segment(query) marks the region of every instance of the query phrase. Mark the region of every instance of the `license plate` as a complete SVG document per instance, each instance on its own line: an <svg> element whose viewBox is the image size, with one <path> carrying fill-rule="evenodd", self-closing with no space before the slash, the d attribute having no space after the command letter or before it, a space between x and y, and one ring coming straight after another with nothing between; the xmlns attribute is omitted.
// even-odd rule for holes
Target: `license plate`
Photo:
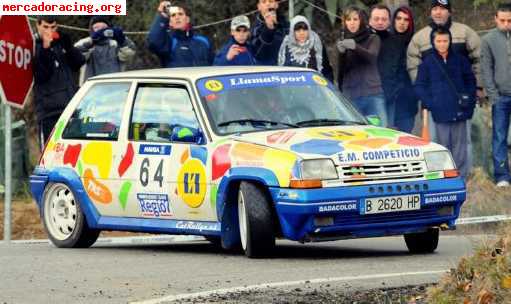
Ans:
<svg viewBox="0 0 511 304"><path fill-rule="evenodd" d="M371 198L365 199L363 206L361 209L361 214L375 214L406 211L415 210L420 210L420 197L419 193L414 195L395 196L387 197L381 197Z"/></svg>

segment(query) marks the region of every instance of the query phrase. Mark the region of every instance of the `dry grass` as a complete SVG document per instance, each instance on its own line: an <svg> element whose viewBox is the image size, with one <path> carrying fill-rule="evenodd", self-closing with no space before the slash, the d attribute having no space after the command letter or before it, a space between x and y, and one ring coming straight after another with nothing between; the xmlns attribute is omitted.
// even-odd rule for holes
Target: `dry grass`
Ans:
<svg viewBox="0 0 511 304"><path fill-rule="evenodd" d="M492 304L511 303L511 225L502 228L496 240L488 240L478 245L473 256L462 258L456 268L451 270L449 274L443 277L438 286L430 288L428 292L428 303L449 304Z"/></svg>
<svg viewBox="0 0 511 304"><path fill-rule="evenodd" d="M462 217L467 217L482 216L506 214L511 215L511 192L509 188L500 189L496 187L492 179L480 168L475 168L467 184L467 189L468 195L467 200L463 206L462 211Z"/></svg>

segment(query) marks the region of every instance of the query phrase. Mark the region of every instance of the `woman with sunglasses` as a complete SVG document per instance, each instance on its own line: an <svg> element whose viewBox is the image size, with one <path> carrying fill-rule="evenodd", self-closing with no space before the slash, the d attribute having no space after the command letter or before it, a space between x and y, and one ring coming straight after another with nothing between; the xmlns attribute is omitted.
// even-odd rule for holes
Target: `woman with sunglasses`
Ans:
<svg viewBox="0 0 511 304"><path fill-rule="evenodd" d="M326 49L323 45L319 36L316 32L312 31L309 21L303 16L298 15L292 19L290 29L293 31L285 37L280 48L278 62L279 66L284 66L307 67L318 71L326 78L333 82L333 73L327 54Z"/></svg>

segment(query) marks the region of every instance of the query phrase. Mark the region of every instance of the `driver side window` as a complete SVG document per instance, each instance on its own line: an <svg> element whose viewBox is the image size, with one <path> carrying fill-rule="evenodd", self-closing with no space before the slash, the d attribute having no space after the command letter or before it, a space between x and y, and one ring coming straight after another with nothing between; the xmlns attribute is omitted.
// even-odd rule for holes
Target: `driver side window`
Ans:
<svg viewBox="0 0 511 304"><path fill-rule="evenodd" d="M171 142L172 134L173 130L177 127L195 129L199 129L199 125L187 90L182 86L158 84L141 84L137 89L136 95L131 118L129 134L129 139L137 141L166 142Z"/></svg>

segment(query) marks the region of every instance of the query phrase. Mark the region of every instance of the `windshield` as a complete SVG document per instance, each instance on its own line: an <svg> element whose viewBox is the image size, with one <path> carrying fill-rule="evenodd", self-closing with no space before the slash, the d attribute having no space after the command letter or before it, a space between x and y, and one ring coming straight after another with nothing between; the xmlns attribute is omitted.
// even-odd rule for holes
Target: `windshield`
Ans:
<svg viewBox="0 0 511 304"><path fill-rule="evenodd" d="M366 124L365 119L353 109L346 98L336 91L332 84L327 81L321 76L312 72L281 72L271 73L244 74L204 78L197 81L197 87L208 112L212 127L217 134L223 135L238 133L318 126Z"/></svg>

